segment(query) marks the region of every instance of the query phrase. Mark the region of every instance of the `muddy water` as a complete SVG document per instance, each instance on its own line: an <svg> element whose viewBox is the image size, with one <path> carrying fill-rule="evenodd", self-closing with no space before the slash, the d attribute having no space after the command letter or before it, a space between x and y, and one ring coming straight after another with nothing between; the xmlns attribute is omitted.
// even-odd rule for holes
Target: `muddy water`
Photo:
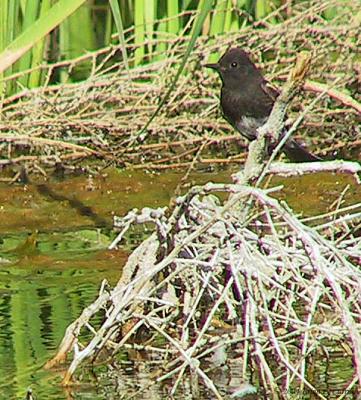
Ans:
<svg viewBox="0 0 361 400"><path fill-rule="evenodd" d="M95 297L102 280L106 279L112 284L116 283L129 251L140 238L136 236L119 251L108 251L107 247L115 235L111 228L113 215L123 215L132 208L167 206L183 174L179 173L148 174L141 172L123 172L109 170L96 177L83 176L71 177L61 181L36 181L27 185L14 185L0 184L0 399L23 399L29 386L40 399L93 399L114 398L109 394L97 393L96 385L77 386L65 391L59 384L62 371L46 372L41 367L53 355L63 336L65 329ZM352 177L344 175L321 174L270 182L268 186L285 185L276 196L281 199L286 199L295 212L310 216L329 211L341 205L361 203L361 192ZM230 182L230 171L196 174L190 177L191 183L220 182ZM135 379L134 373L124 371L123 383L126 391ZM164 393L155 393L148 398L164 398ZM113 392L113 383L109 383L109 393ZM141 374L137 371L136 380L141 379Z"/></svg>

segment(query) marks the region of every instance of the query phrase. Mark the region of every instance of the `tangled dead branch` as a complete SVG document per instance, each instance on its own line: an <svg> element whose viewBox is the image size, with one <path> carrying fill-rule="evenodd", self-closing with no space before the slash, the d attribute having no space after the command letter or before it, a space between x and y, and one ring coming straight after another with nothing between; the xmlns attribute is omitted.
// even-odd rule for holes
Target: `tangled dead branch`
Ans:
<svg viewBox="0 0 361 400"><path fill-rule="evenodd" d="M350 364L354 359L355 373L349 377L349 391L356 390L356 382L361 380L360 290L361 282L361 248L352 225L360 218L361 210L350 216L334 222L331 231L329 225L311 228L302 223L291 211L272 197L274 189L264 190L241 184L238 178L235 184L210 184L193 188L185 195L177 199L173 212L168 217L166 209L145 209L140 213L133 211L117 222L121 232L113 246L117 245L132 225L150 223L155 226L154 233L131 254L116 287L112 290L103 286L97 300L83 311L82 315L69 326L57 355L46 366L51 367L64 360L68 352L73 351L73 359L64 378L64 384L69 384L77 368L87 359L95 360L105 353L112 361L119 353L127 351L125 346L134 343L162 362L163 368L152 371L153 385L170 379L174 382L170 395L177 393L180 383L192 372L215 399L231 398L243 391L237 386L225 394L219 389L217 379L213 377L225 365L236 363L242 366L240 377L244 383L250 381L250 368L257 371L257 381L264 391L265 398L288 399L297 390L300 397L307 389L320 399L326 399L307 372L314 365L321 350L338 347L341 343L350 349ZM275 116L280 110L277 101L265 129L274 130L270 121L279 121ZM249 160L258 160L251 153L258 151L256 146L266 147L261 135L250 151ZM254 168L246 168L242 177L243 183L252 182ZM98 328L91 324L91 319L100 313L104 320ZM230 195L223 204L215 194L224 192ZM335 229L341 229L342 241L334 240ZM87 341L82 340L80 334L85 329L90 337ZM294 90L286 85L285 94ZM139 345L139 338L147 344ZM219 352L224 353L220 362Z"/></svg>
<svg viewBox="0 0 361 400"><path fill-rule="evenodd" d="M355 361L356 377L360 378L361 354L360 322L361 249L359 239L353 236L352 223L360 219L360 210L346 221L342 217L330 231L330 226L312 229L302 223L267 192L239 185L209 184L203 187L194 188L185 196L177 199L177 206L170 217L166 218L164 210L145 211L140 214L132 214L122 220L120 228L129 227L131 223L153 222L157 231L130 256L118 285L111 291L101 291L98 299L83 311L79 319L69 326L58 355L49 365L59 362L71 348L76 352L64 381L68 385L72 375L83 361L105 351L114 356L137 337L146 335L147 343L158 343L161 336L163 345L152 346L156 358L163 357L164 367L156 377L155 384L173 377L175 393L182 376L192 370L216 398L223 398L207 371L207 359L220 348L227 354L225 364L234 362L234 357L245 367L242 377L243 381L249 381L249 368L257 369L262 387L274 398L289 398L283 394L302 385L317 395L317 384L308 379L307 370L321 349L339 348L340 342L349 347ZM232 200L220 206L218 199L209 193L233 192ZM254 206L242 224L243 209L236 206L251 198ZM105 322L97 330L88 321L97 314L105 314ZM333 229L349 232L341 243L332 242ZM92 339L86 344L79 337L80 329L92 332ZM325 398L319 393L318 398Z"/></svg>

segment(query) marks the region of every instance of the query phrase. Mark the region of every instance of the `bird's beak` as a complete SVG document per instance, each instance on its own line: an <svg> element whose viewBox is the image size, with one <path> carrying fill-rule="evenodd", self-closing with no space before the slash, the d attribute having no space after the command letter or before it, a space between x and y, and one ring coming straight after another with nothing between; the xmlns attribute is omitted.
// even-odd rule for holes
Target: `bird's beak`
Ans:
<svg viewBox="0 0 361 400"><path fill-rule="evenodd" d="M209 64L204 64L203 67L210 68L218 71L220 69L220 65L217 63L213 63Z"/></svg>

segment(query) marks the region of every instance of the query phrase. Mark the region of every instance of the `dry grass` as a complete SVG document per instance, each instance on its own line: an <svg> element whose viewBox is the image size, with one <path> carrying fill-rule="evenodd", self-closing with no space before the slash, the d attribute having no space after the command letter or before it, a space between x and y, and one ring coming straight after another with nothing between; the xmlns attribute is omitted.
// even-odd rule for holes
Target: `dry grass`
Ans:
<svg viewBox="0 0 361 400"><path fill-rule="evenodd" d="M254 59L263 69L268 78L281 86L298 52L304 48L313 52L313 63L306 87L311 90L303 93L293 104L290 117L295 118L315 97L320 87L311 82L326 83L326 92L305 116L296 136L302 135L311 147L317 148L317 154L334 158L334 153L359 158L360 148L359 114L360 110L360 63L357 56L361 38L357 2L347 1L333 20L327 21L320 15L330 1L315 2L305 10L302 5L294 6L294 15L281 24L273 25L261 20L255 26L217 38L201 38L169 100L149 127L143 142L137 142L138 134L148 121L168 87L187 45L185 37L173 41L167 60L131 69L128 75L122 63L109 65L108 61L119 57L120 51L116 47L89 54L78 59L41 67L48 72L49 79L63 67L70 72L75 64L88 61L92 66L92 74L86 82L57 86L45 84L43 88L31 91L26 90L4 101L1 109L2 165L18 163L25 164L31 171L36 166L77 163L81 159L96 156L122 166L161 168L190 165L198 151L198 162L240 162L239 149L246 146L221 117L218 110L219 77L201 68L211 53L222 52L229 46L239 45L252 53Z"/></svg>

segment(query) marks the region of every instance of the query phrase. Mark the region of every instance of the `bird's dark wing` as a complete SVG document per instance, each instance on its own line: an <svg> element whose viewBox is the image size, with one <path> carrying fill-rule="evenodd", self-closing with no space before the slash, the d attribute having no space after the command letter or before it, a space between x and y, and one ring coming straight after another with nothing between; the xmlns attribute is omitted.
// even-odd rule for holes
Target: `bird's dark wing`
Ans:
<svg viewBox="0 0 361 400"><path fill-rule="evenodd" d="M292 139L291 139L289 140L288 140L283 148L283 150L287 157L293 162L310 162L321 161L323 160L319 157L311 153L304 147L299 144L299 143Z"/></svg>
<svg viewBox="0 0 361 400"><path fill-rule="evenodd" d="M311 153L304 147L294 140L290 138L283 147L283 151L292 162L311 162L318 161L323 160L315 155ZM261 85L262 89L266 94L268 98L272 99L272 103L274 103L281 92L275 87L268 82L264 81Z"/></svg>

